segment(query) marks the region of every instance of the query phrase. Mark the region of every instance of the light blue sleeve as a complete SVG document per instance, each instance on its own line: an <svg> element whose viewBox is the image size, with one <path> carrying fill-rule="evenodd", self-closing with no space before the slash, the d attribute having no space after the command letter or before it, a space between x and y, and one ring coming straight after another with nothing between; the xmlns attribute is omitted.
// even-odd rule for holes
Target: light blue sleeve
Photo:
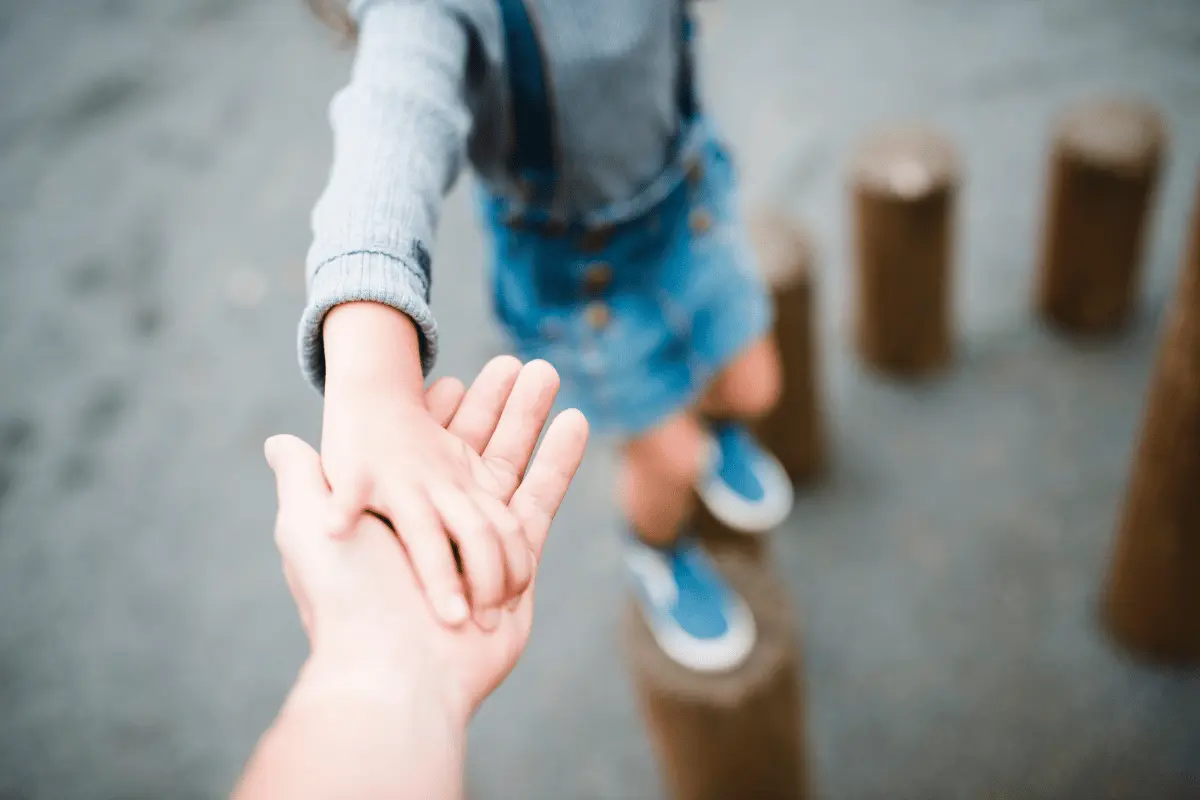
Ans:
<svg viewBox="0 0 1200 800"><path fill-rule="evenodd" d="M336 304L367 299L389 305L413 318L421 335L421 361L427 375L437 356L437 328L429 307L432 247L442 201L461 170L471 118L467 97L466 75L470 35L461 16L436 0L368 0L351 4L360 30L350 82L335 95L329 110L334 149L330 178L311 215L313 239L306 262L307 300L299 327L299 355L304 374L322 392L326 373L322 331L325 316Z"/></svg>

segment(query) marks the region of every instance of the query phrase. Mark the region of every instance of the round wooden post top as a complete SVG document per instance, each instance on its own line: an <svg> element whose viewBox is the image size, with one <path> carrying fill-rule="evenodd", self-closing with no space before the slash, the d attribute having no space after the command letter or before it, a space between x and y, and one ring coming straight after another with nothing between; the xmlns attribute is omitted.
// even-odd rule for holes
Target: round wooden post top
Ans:
<svg viewBox="0 0 1200 800"><path fill-rule="evenodd" d="M1105 97L1082 103L1067 110L1059 120L1055 140L1057 146L1083 160L1123 170L1140 171L1157 160L1166 140L1166 126L1161 114L1152 106L1140 100L1124 97Z"/></svg>
<svg viewBox="0 0 1200 800"><path fill-rule="evenodd" d="M874 193L885 194L908 200L916 200L955 183L959 175L958 158L953 144L944 136L928 128L917 125L894 125L876 131L863 142L852 163L851 173L856 184Z"/></svg>
<svg viewBox="0 0 1200 800"><path fill-rule="evenodd" d="M772 289L779 291L810 281L813 266L814 248L810 234L800 223L778 212L770 211L758 211L751 216L748 225L751 242L757 255L763 277Z"/></svg>

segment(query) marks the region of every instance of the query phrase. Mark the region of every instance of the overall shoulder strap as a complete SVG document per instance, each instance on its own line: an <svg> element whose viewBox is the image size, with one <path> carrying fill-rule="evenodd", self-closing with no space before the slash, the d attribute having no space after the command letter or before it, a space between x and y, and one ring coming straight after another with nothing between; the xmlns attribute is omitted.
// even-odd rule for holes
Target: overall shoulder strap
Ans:
<svg viewBox="0 0 1200 800"><path fill-rule="evenodd" d="M551 98L549 72L542 35L537 26L536 14L530 8L531 0L496 0L500 11L504 34L511 112L509 168L524 184L526 201L545 206L553 201L557 177L558 155L555 139L555 119ZM678 0L679 68L677 78L677 99L681 128L699 113L695 83L693 57L694 25L687 0Z"/></svg>
<svg viewBox="0 0 1200 800"><path fill-rule="evenodd" d="M678 4L680 51L679 57L680 61L679 72L677 79L677 101L681 123L689 121L695 117L699 110L695 87L694 60L694 23L691 16L688 0L679 0Z"/></svg>
<svg viewBox="0 0 1200 800"><path fill-rule="evenodd" d="M556 151L548 69L543 42L527 0L497 0L503 25L511 111L511 126L509 164L512 171L523 182L526 193L525 201L548 205L553 198L556 175Z"/></svg>

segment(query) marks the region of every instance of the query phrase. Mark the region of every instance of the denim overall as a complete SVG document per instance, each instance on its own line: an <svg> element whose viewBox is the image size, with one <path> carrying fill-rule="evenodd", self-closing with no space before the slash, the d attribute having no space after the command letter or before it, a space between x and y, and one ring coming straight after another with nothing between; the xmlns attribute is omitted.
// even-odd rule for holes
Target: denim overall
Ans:
<svg viewBox="0 0 1200 800"><path fill-rule="evenodd" d="M645 190L660 198L648 212L632 218L620 216L621 203L589 215L586 221L557 219L549 211L557 182L545 64L524 0L498 0L504 26L515 139L509 166L527 188L521 199L482 193L481 204L493 246L494 308L521 359L544 358L557 369L562 379L561 400L583 411L595 432L635 438L694 404L712 377L773 326L773 308L750 248L738 205L734 170L729 155L698 110L693 88L690 48L691 26L681 1L681 32L684 42L678 98L683 130L667 150L668 166Z"/></svg>

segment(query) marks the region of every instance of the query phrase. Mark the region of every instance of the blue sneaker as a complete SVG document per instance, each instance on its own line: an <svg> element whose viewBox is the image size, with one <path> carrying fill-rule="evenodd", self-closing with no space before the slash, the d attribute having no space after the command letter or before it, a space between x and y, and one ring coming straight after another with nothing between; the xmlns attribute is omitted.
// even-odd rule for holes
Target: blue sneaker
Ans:
<svg viewBox="0 0 1200 800"><path fill-rule="evenodd" d="M770 530L784 521L793 508L794 494L791 482L781 464L759 444L745 426L737 423L723 423L713 427L708 464L696 486L699 496L713 516L730 528L745 533L762 533Z"/></svg>
<svg viewBox="0 0 1200 800"><path fill-rule="evenodd" d="M731 670L741 665L752 651L757 636L754 619L743 599L733 591L717 571L709 556L693 539L681 538L672 549L658 549L650 546L631 536L626 553L626 560L644 618L657 643L666 655L684 667L697 672L718 672Z"/></svg>

